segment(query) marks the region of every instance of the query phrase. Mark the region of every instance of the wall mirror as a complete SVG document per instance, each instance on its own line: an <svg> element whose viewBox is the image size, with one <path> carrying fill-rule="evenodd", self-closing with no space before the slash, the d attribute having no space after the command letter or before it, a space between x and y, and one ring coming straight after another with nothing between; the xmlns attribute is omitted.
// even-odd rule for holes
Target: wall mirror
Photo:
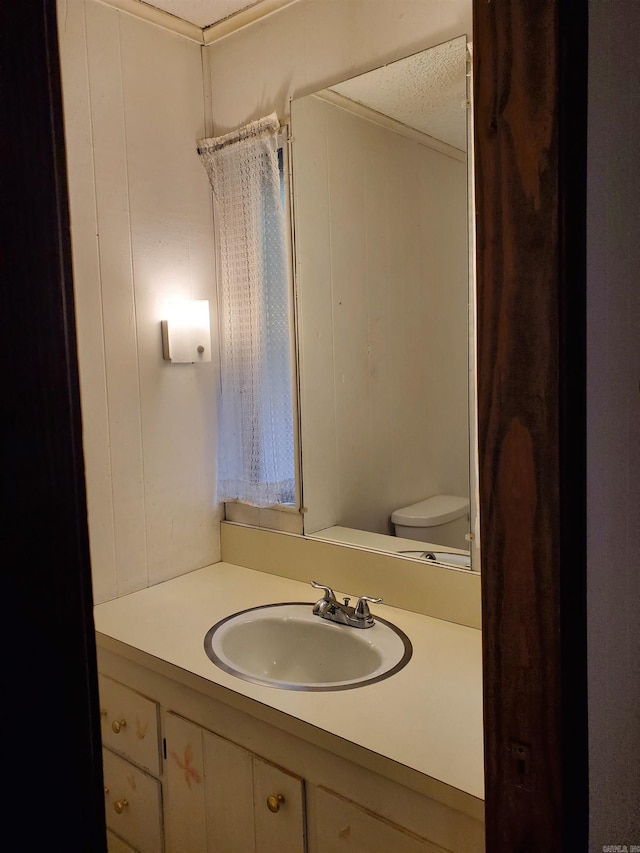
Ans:
<svg viewBox="0 0 640 853"><path fill-rule="evenodd" d="M291 102L292 166L300 388L300 417L305 535L393 553L418 560L431 559L459 568L479 570L478 548L472 546L476 515L474 462L475 458L474 300L470 267L468 111L467 38L463 36Z"/></svg>

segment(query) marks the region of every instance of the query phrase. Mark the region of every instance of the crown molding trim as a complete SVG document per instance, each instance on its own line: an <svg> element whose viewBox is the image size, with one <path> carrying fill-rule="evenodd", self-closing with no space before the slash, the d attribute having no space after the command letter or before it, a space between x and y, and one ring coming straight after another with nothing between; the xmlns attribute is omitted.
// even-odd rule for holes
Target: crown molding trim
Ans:
<svg viewBox="0 0 640 853"><path fill-rule="evenodd" d="M198 26L148 4L142 0L96 0L96 1L187 38L199 44L207 46L287 7L296 4L300 0L259 0L252 5L221 21L204 28Z"/></svg>
<svg viewBox="0 0 640 853"><path fill-rule="evenodd" d="M203 32L203 43L207 46L252 24L299 2L299 0L260 0L256 3L223 20L205 28Z"/></svg>

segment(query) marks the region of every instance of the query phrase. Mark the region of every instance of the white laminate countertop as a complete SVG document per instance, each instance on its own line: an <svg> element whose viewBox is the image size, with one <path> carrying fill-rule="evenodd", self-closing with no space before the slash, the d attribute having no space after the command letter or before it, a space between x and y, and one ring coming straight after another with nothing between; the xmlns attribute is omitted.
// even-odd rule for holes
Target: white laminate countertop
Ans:
<svg viewBox="0 0 640 853"><path fill-rule="evenodd" d="M405 668L384 681L345 691L317 692L293 691L256 685L227 674L212 663L204 651L204 634L219 620L250 607L281 602L316 601L319 593L301 582L221 562L180 577L94 607L97 643L125 655L141 652L150 657L146 662L150 667L156 659L198 677L213 696L217 687L222 702L228 690L331 734L480 800L484 797L481 631L386 605L374 605L374 614L394 623L410 637L414 654Z"/></svg>

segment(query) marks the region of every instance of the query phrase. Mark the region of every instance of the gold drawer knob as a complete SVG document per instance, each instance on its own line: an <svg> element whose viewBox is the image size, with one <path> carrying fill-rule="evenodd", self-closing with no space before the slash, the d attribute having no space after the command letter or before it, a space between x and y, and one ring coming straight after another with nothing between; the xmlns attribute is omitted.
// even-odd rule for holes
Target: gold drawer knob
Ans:
<svg viewBox="0 0 640 853"><path fill-rule="evenodd" d="M114 809L117 814L122 814L129 804L126 798L121 799L123 800L116 800L114 803Z"/></svg>
<svg viewBox="0 0 640 853"><path fill-rule="evenodd" d="M119 720L121 721L115 720L112 723L112 729L115 734L118 734L122 728L126 727L126 719Z"/></svg>
<svg viewBox="0 0 640 853"><path fill-rule="evenodd" d="M267 799L267 806L269 810L273 813L277 813L279 811L281 804L285 803L285 798L281 793L276 795L270 795Z"/></svg>

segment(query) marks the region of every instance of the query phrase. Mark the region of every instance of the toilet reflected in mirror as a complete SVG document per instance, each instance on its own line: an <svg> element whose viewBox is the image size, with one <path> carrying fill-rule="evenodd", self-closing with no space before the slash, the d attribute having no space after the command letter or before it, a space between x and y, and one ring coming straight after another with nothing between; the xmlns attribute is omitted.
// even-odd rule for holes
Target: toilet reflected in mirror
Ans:
<svg viewBox="0 0 640 853"><path fill-rule="evenodd" d="M394 511L391 518L396 536L425 543L460 549L468 549L468 537L470 524L469 511L469 500L465 497L459 497L448 495L435 495L427 499Z"/></svg>

